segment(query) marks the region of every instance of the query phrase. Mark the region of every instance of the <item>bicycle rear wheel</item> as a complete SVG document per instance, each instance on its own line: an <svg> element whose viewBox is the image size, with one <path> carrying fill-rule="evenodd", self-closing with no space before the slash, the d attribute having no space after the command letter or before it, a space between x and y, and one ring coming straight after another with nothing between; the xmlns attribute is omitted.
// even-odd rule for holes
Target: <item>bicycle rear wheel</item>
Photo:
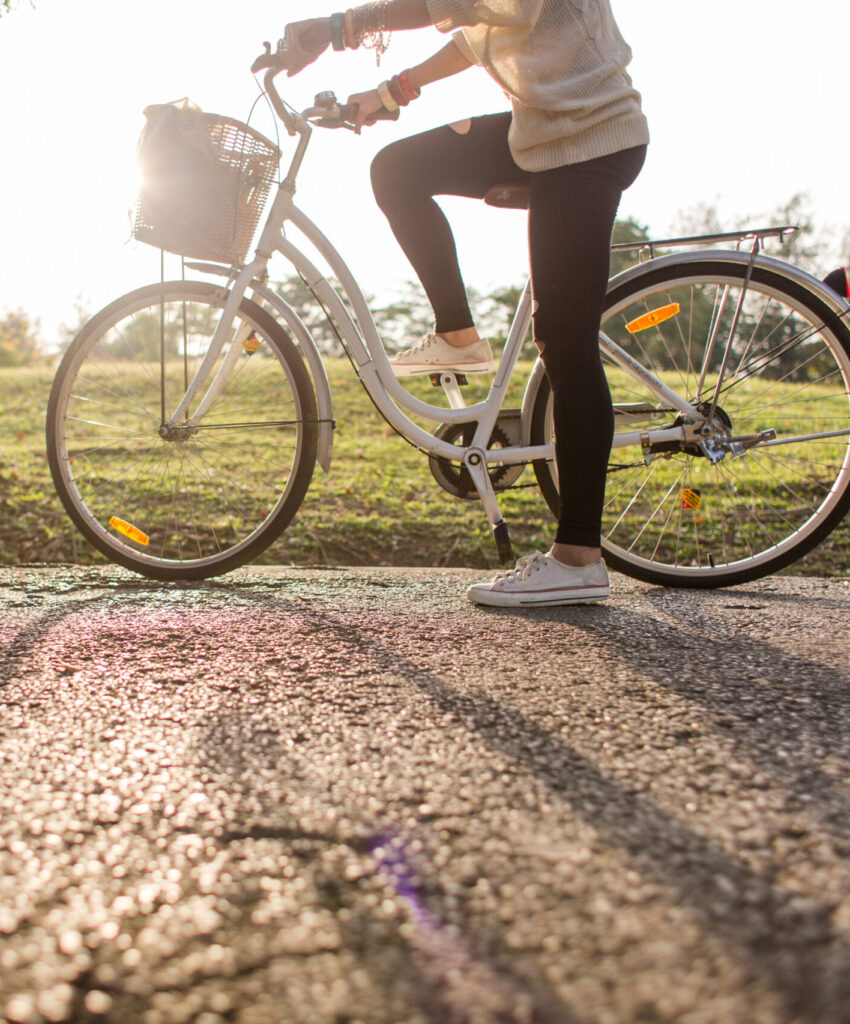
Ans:
<svg viewBox="0 0 850 1024"><path fill-rule="evenodd" d="M54 483L66 510L82 533L112 561L158 580L200 579L223 573L251 561L278 537L297 511L311 480L317 445L317 414L314 389L297 349L278 323L256 303L244 299L208 382L212 380L233 345L241 346L239 355L218 397L196 427L184 422L168 429L163 426L180 401L206 353L226 295L224 289L204 282L174 282L140 289L115 301L85 325L64 356L53 384L47 413L47 452Z"/></svg>
<svg viewBox="0 0 850 1024"><path fill-rule="evenodd" d="M757 264L746 283L747 265L719 257L654 267L609 292L601 330L673 390L691 402L712 402L738 304L740 311L714 416L727 451L715 463L693 445L652 452L648 465L639 446L612 450L602 524L605 559L613 568L648 582L685 587L713 587L745 583L783 568L819 544L850 509L850 333L845 322L817 296L773 270ZM617 433L676 425L678 411L665 407L641 382L604 357L615 408ZM552 440L551 393L544 378L534 403L532 434L535 444ZM558 514L558 484L555 464L543 461L534 464L538 482L551 510ZM775 429L776 439L752 440Z"/></svg>

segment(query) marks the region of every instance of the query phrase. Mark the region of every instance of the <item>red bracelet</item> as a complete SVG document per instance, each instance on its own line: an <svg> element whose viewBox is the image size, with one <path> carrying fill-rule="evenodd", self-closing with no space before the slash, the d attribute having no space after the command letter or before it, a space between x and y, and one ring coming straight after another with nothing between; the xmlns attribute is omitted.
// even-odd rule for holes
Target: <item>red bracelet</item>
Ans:
<svg viewBox="0 0 850 1024"><path fill-rule="evenodd" d="M409 104L410 100L404 91L401 85L399 76L396 75L391 78L389 82L390 91L393 97L400 106L405 106Z"/></svg>
<svg viewBox="0 0 850 1024"><path fill-rule="evenodd" d="M398 76L401 89L408 101L414 100L420 97L421 93L421 89L414 87L410 81L409 76L409 69L406 69Z"/></svg>

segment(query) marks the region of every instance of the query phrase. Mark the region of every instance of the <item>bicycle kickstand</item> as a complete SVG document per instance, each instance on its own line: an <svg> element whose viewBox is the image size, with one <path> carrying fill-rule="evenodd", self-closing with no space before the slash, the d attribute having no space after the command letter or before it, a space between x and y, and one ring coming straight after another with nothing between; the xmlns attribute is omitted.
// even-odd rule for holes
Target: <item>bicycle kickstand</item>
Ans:
<svg viewBox="0 0 850 1024"><path fill-rule="evenodd" d="M481 498L487 517L491 524L500 564L505 564L514 560L508 526L500 512L487 467L486 459L483 452L478 449L472 448L466 452L464 463Z"/></svg>

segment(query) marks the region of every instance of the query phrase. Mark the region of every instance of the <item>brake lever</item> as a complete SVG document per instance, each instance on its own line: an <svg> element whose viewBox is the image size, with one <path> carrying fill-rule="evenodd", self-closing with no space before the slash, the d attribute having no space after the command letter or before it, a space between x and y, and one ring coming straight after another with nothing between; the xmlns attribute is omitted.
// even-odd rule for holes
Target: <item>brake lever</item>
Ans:
<svg viewBox="0 0 850 1024"><path fill-rule="evenodd" d="M287 69L283 58L285 51L278 50L274 55L271 51L271 44L267 41L263 43L265 52L252 63L251 70L254 74L262 70L271 69L277 72Z"/></svg>
<svg viewBox="0 0 850 1024"><path fill-rule="evenodd" d="M339 117L332 117L330 118L324 117L312 122L323 128L334 129L342 128L352 131L356 131L355 126Z"/></svg>

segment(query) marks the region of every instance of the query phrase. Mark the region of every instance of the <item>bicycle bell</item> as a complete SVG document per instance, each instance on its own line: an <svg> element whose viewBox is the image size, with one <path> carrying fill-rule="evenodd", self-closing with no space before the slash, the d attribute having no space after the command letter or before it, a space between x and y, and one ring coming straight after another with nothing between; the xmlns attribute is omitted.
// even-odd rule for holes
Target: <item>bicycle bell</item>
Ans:
<svg viewBox="0 0 850 1024"><path fill-rule="evenodd" d="M314 101L314 106L318 108L328 108L333 107L337 102L336 94L332 91L323 91L316 94Z"/></svg>

